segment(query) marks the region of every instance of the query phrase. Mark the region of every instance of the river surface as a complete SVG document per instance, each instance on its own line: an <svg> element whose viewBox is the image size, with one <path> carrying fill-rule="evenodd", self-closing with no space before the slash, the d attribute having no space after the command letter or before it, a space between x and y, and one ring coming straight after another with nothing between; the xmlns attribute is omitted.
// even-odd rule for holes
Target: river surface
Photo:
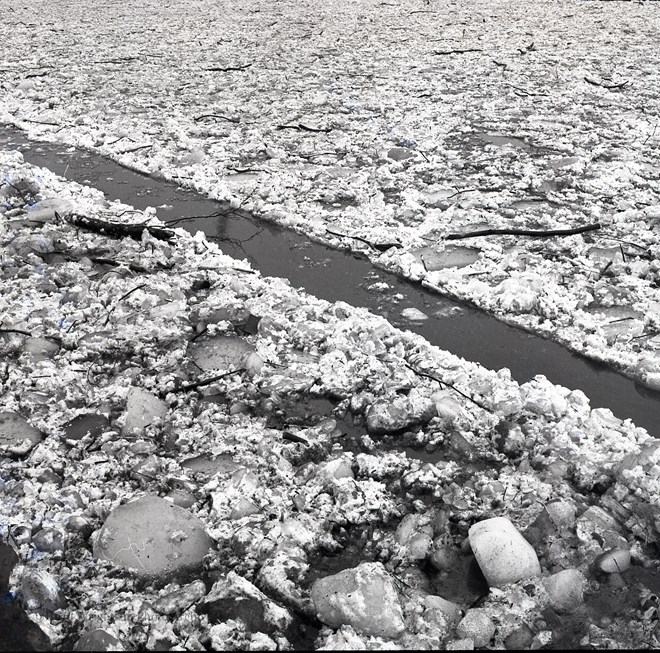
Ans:
<svg viewBox="0 0 660 653"><path fill-rule="evenodd" d="M155 206L159 219L194 233L201 230L226 253L238 259L246 259L264 275L288 278L293 286L330 301L343 301L384 316L396 326L418 333L434 345L491 369L509 368L514 378L521 384L541 373L554 383L573 389L580 389L589 397L592 407L608 407L618 418L629 418L655 436L660 436L656 418L660 409L660 393L646 389L607 367L574 354L559 344L508 325L477 309L448 299L373 266L365 257L334 249L310 240L305 236L239 211L232 211L228 204L210 199L171 183L133 171L95 153L59 144L31 141L17 128L0 124L0 147L21 150L27 162L47 168L68 179L101 189L109 200L118 199L139 209ZM429 317L422 321L405 320L401 312L414 307Z"/></svg>

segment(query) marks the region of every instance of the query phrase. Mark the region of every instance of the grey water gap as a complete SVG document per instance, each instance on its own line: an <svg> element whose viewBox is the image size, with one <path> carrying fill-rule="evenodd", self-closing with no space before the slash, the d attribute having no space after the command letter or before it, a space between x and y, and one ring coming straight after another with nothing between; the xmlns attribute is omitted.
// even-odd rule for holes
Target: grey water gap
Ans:
<svg viewBox="0 0 660 653"><path fill-rule="evenodd" d="M459 303L425 289L420 285L376 268L364 256L334 249L310 240L305 236L203 196L169 182L136 172L98 154L60 144L32 141L14 126L0 125L0 146L21 151L27 162L47 168L65 178L101 189L109 200L118 199L139 209L156 206L159 219L194 233L201 230L227 254L238 259L246 259L264 275L286 278L291 284L327 301L342 301L384 316L396 326L418 333L434 345L492 369L508 368L520 384L542 373L552 382L573 389L580 389L589 397L592 407L608 407L618 418L628 418L658 437L657 415L660 408L660 393L644 388L609 368L572 353L559 344L511 326L473 307ZM405 319L406 309L415 309L428 316L423 321Z"/></svg>

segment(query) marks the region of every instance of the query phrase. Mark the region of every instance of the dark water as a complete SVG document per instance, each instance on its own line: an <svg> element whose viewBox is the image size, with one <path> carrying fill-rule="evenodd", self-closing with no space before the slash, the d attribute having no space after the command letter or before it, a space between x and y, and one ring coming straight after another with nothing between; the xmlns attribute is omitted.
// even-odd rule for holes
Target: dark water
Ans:
<svg viewBox="0 0 660 653"><path fill-rule="evenodd" d="M580 389L590 398L592 407L608 407L621 419L629 418L656 436L660 436L656 417L660 408L660 393L643 388L624 376L572 353L560 345L508 325L474 308L449 300L389 273L377 270L366 258L312 242L303 235L260 220L248 214L232 211L226 204L209 199L170 183L134 172L96 154L60 145L29 141L19 129L0 125L0 147L21 149L27 162L46 167L68 179L100 188L110 200L117 199L139 208L169 206L157 209L158 217L194 232L202 230L228 254L239 259L247 259L265 275L288 278L293 286L330 301L341 300L385 316L395 325L420 334L433 344L492 369L508 367L517 381L522 383L542 373L551 381L571 389ZM404 308L416 308L430 317L425 322L410 322L401 317ZM385 282L389 285L385 292L369 289L375 282ZM399 293L404 299L393 299Z"/></svg>

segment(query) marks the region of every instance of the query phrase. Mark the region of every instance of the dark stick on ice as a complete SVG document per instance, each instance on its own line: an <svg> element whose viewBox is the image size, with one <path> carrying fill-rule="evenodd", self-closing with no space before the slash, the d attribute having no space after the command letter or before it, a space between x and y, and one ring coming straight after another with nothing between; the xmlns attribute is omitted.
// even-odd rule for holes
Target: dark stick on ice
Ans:
<svg viewBox="0 0 660 653"><path fill-rule="evenodd" d="M104 234L116 238L130 237L136 240L141 240L143 231L147 230L150 235L156 239L170 242L174 239L175 234L172 230L154 225L136 224L125 224L114 222L106 221L96 218L74 214L65 217L65 220L74 226L94 232ZM60 219L60 215L56 213L56 217Z"/></svg>
<svg viewBox="0 0 660 653"><path fill-rule="evenodd" d="M233 118L225 116L218 114L203 114L192 119L197 122L203 119L210 118L216 119L223 120L234 123L239 123L241 118Z"/></svg>
<svg viewBox="0 0 660 653"><path fill-rule="evenodd" d="M142 288L147 286L149 284L142 283L132 289L120 297L110 308L107 312L105 321L104 326L108 324L110 317L112 313L119 304L122 301L138 290Z"/></svg>
<svg viewBox="0 0 660 653"><path fill-rule="evenodd" d="M308 445L311 443L305 438L289 431L282 431L282 439L297 443L300 443Z"/></svg>
<svg viewBox="0 0 660 653"><path fill-rule="evenodd" d="M210 67L206 68L207 71L216 72L221 72L240 71L244 70L250 67L252 63L241 66L215 67Z"/></svg>
<svg viewBox="0 0 660 653"><path fill-rule="evenodd" d="M475 52L482 52L483 50L479 48L468 48L464 49L458 49L442 51L433 51L432 54L441 56L455 54L459 54Z"/></svg>
<svg viewBox="0 0 660 653"><path fill-rule="evenodd" d="M611 260L606 263L606 264L602 269L599 274L597 281L600 281L602 278L612 265L613 261Z"/></svg>
<svg viewBox="0 0 660 653"><path fill-rule="evenodd" d="M25 122L36 124L46 125L51 126L60 126L60 124L58 123L47 121L41 121L29 119L22 119L24 123Z"/></svg>
<svg viewBox="0 0 660 653"><path fill-rule="evenodd" d="M478 401L461 391L451 384L438 378L435 376L418 370L406 363L405 366L416 374L421 377L430 379L449 388L476 405L480 408L489 412L493 412Z"/></svg>
<svg viewBox="0 0 660 653"><path fill-rule="evenodd" d="M530 230L510 228L501 228L503 229L492 228L465 233L448 234L444 240L456 240L480 236L497 235L518 235L543 238L548 237L574 235L601 229L601 223L596 223L575 228L548 230Z"/></svg>
<svg viewBox="0 0 660 653"><path fill-rule="evenodd" d="M116 59L100 60L92 62L98 64L120 64L132 61L138 60L138 57L127 57Z"/></svg>
<svg viewBox="0 0 660 653"><path fill-rule="evenodd" d="M314 128L298 123L300 124L294 125L278 125L276 130L292 129L302 131L313 132L328 133L333 130L330 128Z"/></svg>
<svg viewBox="0 0 660 653"><path fill-rule="evenodd" d="M132 148L131 148L124 150L118 152L118 154L130 153L144 149L150 148L154 146L151 144L147 144L149 145L143 145Z"/></svg>
<svg viewBox="0 0 660 653"><path fill-rule="evenodd" d="M238 369L229 371L212 377L187 384L185 384L174 390L176 392L183 392L191 390L208 385L224 378L243 372L245 368L240 368Z"/></svg>
<svg viewBox="0 0 660 653"><path fill-rule="evenodd" d="M617 84L608 84L596 81L589 78L585 76L584 79L590 85L602 87L608 90L617 90L622 89L630 83L630 79L625 81Z"/></svg>
<svg viewBox="0 0 660 653"><path fill-rule="evenodd" d="M332 230L326 228L326 233L340 237L351 238L360 241L373 248L383 252L393 247L402 247L401 243L373 243L359 236L355 236L332 231Z"/></svg>

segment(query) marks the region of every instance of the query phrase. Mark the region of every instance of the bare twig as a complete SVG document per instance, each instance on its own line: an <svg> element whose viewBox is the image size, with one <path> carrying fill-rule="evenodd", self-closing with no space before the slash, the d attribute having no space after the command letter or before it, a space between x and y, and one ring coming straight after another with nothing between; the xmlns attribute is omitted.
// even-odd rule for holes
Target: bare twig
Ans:
<svg viewBox="0 0 660 653"><path fill-rule="evenodd" d="M478 401L461 391L451 384L438 378L435 376L418 370L406 363L403 364L416 374L421 377L430 379L449 388L476 405L480 408L489 412L493 412Z"/></svg>
<svg viewBox="0 0 660 653"><path fill-rule="evenodd" d="M93 63L98 64L121 64L126 62L138 60L138 57L130 56L132 57L127 57L115 59L101 60L94 61Z"/></svg>
<svg viewBox="0 0 660 653"><path fill-rule="evenodd" d="M524 96L548 96L548 94L546 93L535 93L528 91L525 89L519 87L509 83L507 85L514 89L514 91L518 91L517 95L518 94L522 94Z"/></svg>
<svg viewBox="0 0 660 653"><path fill-rule="evenodd" d="M217 114L204 114L193 118L194 121L197 122L203 119L210 118L221 120L223 120L234 123L240 123L240 118L233 118Z"/></svg>
<svg viewBox="0 0 660 653"><path fill-rule="evenodd" d="M144 145L138 146L124 150L119 151L118 154L130 153L144 149L150 148L153 147L153 144L147 144L149 145Z"/></svg>
<svg viewBox="0 0 660 653"><path fill-rule="evenodd" d="M212 377L187 384L185 384L174 390L176 392L183 392L191 390L208 385L222 379L230 376L244 372L244 368L238 368L238 369L223 373Z"/></svg>
<svg viewBox="0 0 660 653"><path fill-rule="evenodd" d="M617 84L607 84L593 80L585 76L584 79L590 85L602 87L608 90L617 90L622 89L630 83L630 79L625 81Z"/></svg>
<svg viewBox="0 0 660 653"><path fill-rule="evenodd" d="M221 72L240 71L245 70L253 65L250 63L240 66L216 67L210 67L206 68L207 71L216 72Z"/></svg>
<svg viewBox="0 0 660 653"><path fill-rule="evenodd" d="M601 228L600 222L575 228L548 230L531 230L508 228L498 229L492 228L466 233L461 233L449 234L444 238L447 240L456 240L474 237L493 235L518 235L543 238L548 237L573 235L596 230Z"/></svg>
<svg viewBox="0 0 660 653"><path fill-rule="evenodd" d="M24 122L36 124L46 125L51 126L55 126L59 127L61 123L57 123L48 121L41 121L23 118L22 121Z"/></svg>
<svg viewBox="0 0 660 653"><path fill-rule="evenodd" d="M382 252L386 251L394 247L403 247L400 243L396 242L392 243L373 243L359 236L354 236L337 232L331 230L326 228L326 232L334 236L349 238L357 240L364 243L369 246Z"/></svg>
<svg viewBox="0 0 660 653"><path fill-rule="evenodd" d="M144 283L135 287L120 297L111 307L106 314L106 319L104 325L107 325L110 319L112 313L119 304L122 301L138 290L142 288L147 286L148 284Z"/></svg>
<svg viewBox="0 0 660 653"><path fill-rule="evenodd" d="M298 123L300 124L294 125L278 125L276 130L292 129L301 131L314 132L328 133L333 130L330 128L314 128Z"/></svg>
<svg viewBox="0 0 660 653"><path fill-rule="evenodd" d="M456 196L456 195L463 194L463 193L477 191L478 189L469 188L467 189L462 189L457 191L451 195L448 196L444 199L450 199Z"/></svg>
<svg viewBox="0 0 660 653"><path fill-rule="evenodd" d="M464 49L457 49L442 51L433 51L432 54L441 56L455 54L459 54L475 52L481 52L484 50L480 48L468 48Z"/></svg>
<svg viewBox="0 0 660 653"><path fill-rule="evenodd" d="M600 281L612 265L614 261L610 260L604 266L600 271L598 276L597 281Z"/></svg>

